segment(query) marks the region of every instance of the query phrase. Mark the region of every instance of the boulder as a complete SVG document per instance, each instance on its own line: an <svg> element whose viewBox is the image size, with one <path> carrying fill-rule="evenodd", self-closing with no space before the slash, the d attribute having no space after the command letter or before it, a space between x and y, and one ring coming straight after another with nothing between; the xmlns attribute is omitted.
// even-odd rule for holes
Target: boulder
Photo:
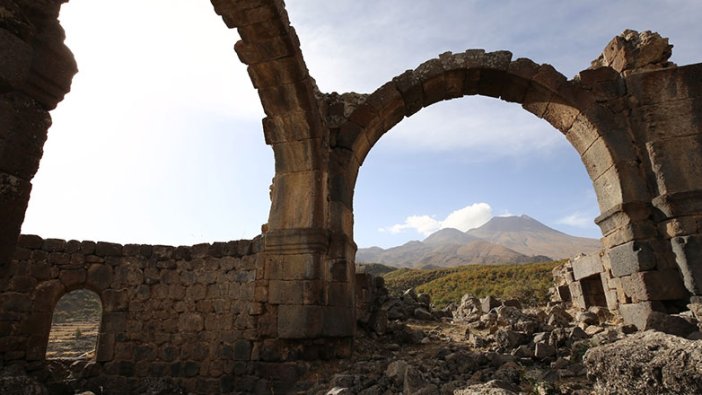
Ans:
<svg viewBox="0 0 702 395"><path fill-rule="evenodd" d="M459 304L453 313L454 320L459 321L471 322L475 321L479 319L482 312L480 300L468 294L464 294Z"/></svg>
<svg viewBox="0 0 702 395"><path fill-rule="evenodd" d="M434 318L433 314L426 309L422 307L419 307L414 310L413 315L416 319L427 321L432 321L435 319Z"/></svg>
<svg viewBox="0 0 702 395"><path fill-rule="evenodd" d="M481 309L483 313L487 313L494 308L498 307L502 304L500 300L492 296L487 296L487 297L480 299L481 307Z"/></svg>
<svg viewBox="0 0 702 395"><path fill-rule="evenodd" d="M702 342L689 340L655 331L648 331L632 335L615 343L593 348L587 351L584 357L584 363L587 369L588 377L596 381L596 393L601 394L639 395L668 394L702 394Z"/></svg>
<svg viewBox="0 0 702 395"><path fill-rule="evenodd" d="M387 367L385 374L388 378L399 384L403 383L405 372L407 370L408 364L403 360L398 360L390 363Z"/></svg>
<svg viewBox="0 0 702 395"><path fill-rule="evenodd" d="M646 330L651 329L673 335L682 337L686 337L693 332L698 330L698 327L681 317L653 311L649 315L646 321L645 328Z"/></svg>

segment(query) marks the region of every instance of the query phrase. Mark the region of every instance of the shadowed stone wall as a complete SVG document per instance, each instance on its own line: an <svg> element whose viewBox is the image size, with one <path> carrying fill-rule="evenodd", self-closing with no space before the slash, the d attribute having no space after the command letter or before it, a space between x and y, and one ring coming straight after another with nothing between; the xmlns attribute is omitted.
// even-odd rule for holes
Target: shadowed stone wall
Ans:
<svg viewBox="0 0 702 395"><path fill-rule="evenodd" d="M131 386L137 377L174 377L181 386L194 393L224 392L233 390L235 383L241 390L253 385L256 366L247 362L283 359L279 347L266 338L276 336L276 317L265 303L265 293L256 292L257 279L263 278L262 262L259 255L260 239L180 247L133 245L42 239L36 236L22 236L9 267L10 275L0 283L3 319L1 328L0 355L3 365L18 361L39 367L44 359L55 305L64 294L76 289L88 289L97 293L101 299L103 311L96 351L96 363L89 368L95 388L101 384L115 393Z"/></svg>

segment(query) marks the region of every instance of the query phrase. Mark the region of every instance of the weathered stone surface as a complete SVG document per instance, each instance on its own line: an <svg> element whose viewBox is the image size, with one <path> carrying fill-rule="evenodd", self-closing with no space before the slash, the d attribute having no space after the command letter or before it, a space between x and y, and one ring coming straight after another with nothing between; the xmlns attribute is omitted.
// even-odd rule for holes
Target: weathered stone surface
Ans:
<svg viewBox="0 0 702 395"><path fill-rule="evenodd" d="M702 392L702 343L664 334L659 332L649 331L637 334L615 343L590 349L584 356L584 362L589 376L597 381L596 387L598 394L608 394L615 393L624 395L631 394L692 394Z"/></svg>
<svg viewBox="0 0 702 395"><path fill-rule="evenodd" d="M608 251L612 269L612 274L616 277L620 277L641 271L650 270L656 268L656 259L650 244L633 241L623 245L612 248Z"/></svg>
<svg viewBox="0 0 702 395"><path fill-rule="evenodd" d="M622 34L614 38L608 45L598 59L592 62L592 68L603 67L611 67L620 72L636 70L649 70L673 66L668 60L672 53L672 45L669 44L667 38L662 38L658 33L654 33L647 31L641 33L631 30L625 30Z"/></svg>

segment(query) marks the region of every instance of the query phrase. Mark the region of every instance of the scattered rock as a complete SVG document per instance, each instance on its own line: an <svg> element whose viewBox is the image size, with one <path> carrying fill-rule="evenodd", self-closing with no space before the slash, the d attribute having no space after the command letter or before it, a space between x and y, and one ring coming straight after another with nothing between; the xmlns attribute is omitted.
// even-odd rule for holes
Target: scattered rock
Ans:
<svg viewBox="0 0 702 395"><path fill-rule="evenodd" d="M404 379L405 373L407 369L408 365L404 360L398 360L390 363L387 368L385 374L387 377L399 384L402 384Z"/></svg>
<svg viewBox="0 0 702 395"><path fill-rule="evenodd" d="M414 310L413 315L416 318L420 320L431 321L435 320L433 314L428 311L424 308L423 307L419 307Z"/></svg>
<svg viewBox="0 0 702 395"><path fill-rule="evenodd" d="M549 358L555 356L557 352L556 348L551 345L547 343L542 342L540 343L536 343L535 347L534 356L537 358L542 359Z"/></svg>

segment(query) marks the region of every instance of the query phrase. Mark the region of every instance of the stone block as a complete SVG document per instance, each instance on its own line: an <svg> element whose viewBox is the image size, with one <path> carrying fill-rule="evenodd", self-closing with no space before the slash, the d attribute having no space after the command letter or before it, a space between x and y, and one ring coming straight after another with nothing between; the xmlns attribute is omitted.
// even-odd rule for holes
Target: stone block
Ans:
<svg viewBox="0 0 702 395"><path fill-rule="evenodd" d="M409 70L394 78L393 81L398 92L400 92L404 102L405 114L408 117L420 110L423 106L424 101L423 96L423 90L421 82L412 70Z"/></svg>
<svg viewBox="0 0 702 395"><path fill-rule="evenodd" d="M686 337L693 332L698 331L698 326L681 317L667 314L655 311L653 311L648 315L645 326L645 330L651 329L677 336Z"/></svg>
<svg viewBox="0 0 702 395"><path fill-rule="evenodd" d="M481 310L483 313L487 313L494 308L498 307L502 305L501 301L500 301L492 296L487 296L484 298L480 299L481 306Z"/></svg>
<svg viewBox="0 0 702 395"><path fill-rule="evenodd" d="M125 289L116 290L114 289L107 289L102 292L101 298L103 305L103 309L105 312L109 312L126 311L129 305L129 301L130 297L129 292Z"/></svg>
<svg viewBox="0 0 702 395"><path fill-rule="evenodd" d="M351 289L352 283L346 282L328 282L327 285L327 298L326 296L327 305L334 306L352 306L353 302L352 297L352 293Z"/></svg>
<svg viewBox="0 0 702 395"><path fill-rule="evenodd" d="M303 304L303 289L304 281L287 281L271 280L269 283L269 303L276 304L288 304L299 305Z"/></svg>
<svg viewBox="0 0 702 395"><path fill-rule="evenodd" d="M694 135L647 143L646 146L651 159L659 190L661 194L671 194L690 191L702 190L702 145L702 134Z"/></svg>
<svg viewBox="0 0 702 395"><path fill-rule="evenodd" d="M233 359L241 361L247 361L251 359L251 353L252 347L251 342L244 340L239 340L234 343L233 348Z"/></svg>
<svg viewBox="0 0 702 395"><path fill-rule="evenodd" d="M640 272L621 278L622 285L626 294L630 297L634 303L646 301L680 300L688 298L689 294L683 283L680 273L678 271L670 270L663 271L657 270L652 271Z"/></svg>
<svg viewBox="0 0 702 395"><path fill-rule="evenodd" d="M283 84L287 84L301 81L309 76L306 69L298 56L290 56L263 63L256 64L248 67L248 72L253 84L256 89L275 87Z"/></svg>
<svg viewBox="0 0 702 395"><path fill-rule="evenodd" d="M635 325L638 329L642 331L646 329L646 323L650 315L654 312L667 312L664 306L661 302L655 301L650 302L630 303L620 304L619 309L625 324L630 324Z"/></svg>
<svg viewBox="0 0 702 395"><path fill-rule="evenodd" d="M337 337L351 337L354 335L355 323L355 314L353 306L325 306L323 309L323 316L324 322L322 332L322 336Z"/></svg>
<svg viewBox="0 0 702 395"><path fill-rule="evenodd" d="M581 309L586 309L587 307L586 301L584 295L580 281L575 281L568 284L568 285L573 305Z"/></svg>
<svg viewBox="0 0 702 395"><path fill-rule="evenodd" d="M63 270L60 272L59 279L64 285L67 289L74 289L85 285L86 277L86 270Z"/></svg>
<svg viewBox="0 0 702 395"><path fill-rule="evenodd" d="M323 312L322 307L318 306L302 305L280 305L278 308L278 336L283 339L296 339L317 337L321 335L324 322Z"/></svg>
<svg viewBox="0 0 702 395"><path fill-rule="evenodd" d="M612 268L612 275L616 277L622 277L637 272L651 270L656 267L656 259L653 250L648 242L640 241L632 241L609 249L608 253Z"/></svg>
<svg viewBox="0 0 702 395"><path fill-rule="evenodd" d="M604 269L602 263L601 256L597 253L588 255L576 257L572 262L572 265L574 280L580 280L587 277L603 272Z"/></svg>
<svg viewBox="0 0 702 395"><path fill-rule="evenodd" d="M104 312L103 316L101 332L114 333L116 334L125 332L127 327L127 312Z"/></svg>
<svg viewBox="0 0 702 395"><path fill-rule="evenodd" d="M266 144L270 145L283 142L303 140L312 137L312 132L307 113L301 110L299 111L290 111L283 114L277 114L274 116L269 116L263 119L263 128Z"/></svg>
<svg viewBox="0 0 702 395"><path fill-rule="evenodd" d="M122 247L120 244L103 242L97 242L95 249L95 255L104 257L111 256L122 256Z"/></svg>
<svg viewBox="0 0 702 395"><path fill-rule="evenodd" d="M181 332L198 332L203 330L204 325L204 321L202 315L197 313L184 313L179 318L178 327Z"/></svg>
<svg viewBox="0 0 702 395"><path fill-rule="evenodd" d="M29 249L41 249L43 245L44 240L40 236L34 235L20 235L17 242L17 246Z"/></svg>
<svg viewBox="0 0 702 395"><path fill-rule="evenodd" d="M312 254L304 255L291 255L267 258L265 262L265 278L273 280L313 280L322 278L323 272L323 265L320 257Z"/></svg>
<svg viewBox="0 0 702 395"><path fill-rule="evenodd" d="M275 176L271 194L272 205L269 226L273 229L284 229L313 228L324 220L320 209L321 205L319 201L322 197L322 192L326 183L326 177L320 171L305 171L292 173L279 174Z"/></svg>
<svg viewBox="0 0 702 395"><path fill-rule="evenodd" d="M113 271L111 266L104 264L92 264L88 269L87 274L87 278L86 282L92 289L101 290L108 288L112 285Z"/></svg>
<svg viewBox="0 0 702 395"><path fill-rule="evenodd" d="M96 348L96 362L105 362L110 361L114 358L115 337L115 333L108 333L100 332L98 336Z"/></svg>
<svg viewBox="0 0 702 395"><path fill-rule="evenodd" d="M702 235L690 235L678 237L671 239L672 248L676 258L676 262L684 280L684 283L689 292L695 295L702 295Z"/></svg>

